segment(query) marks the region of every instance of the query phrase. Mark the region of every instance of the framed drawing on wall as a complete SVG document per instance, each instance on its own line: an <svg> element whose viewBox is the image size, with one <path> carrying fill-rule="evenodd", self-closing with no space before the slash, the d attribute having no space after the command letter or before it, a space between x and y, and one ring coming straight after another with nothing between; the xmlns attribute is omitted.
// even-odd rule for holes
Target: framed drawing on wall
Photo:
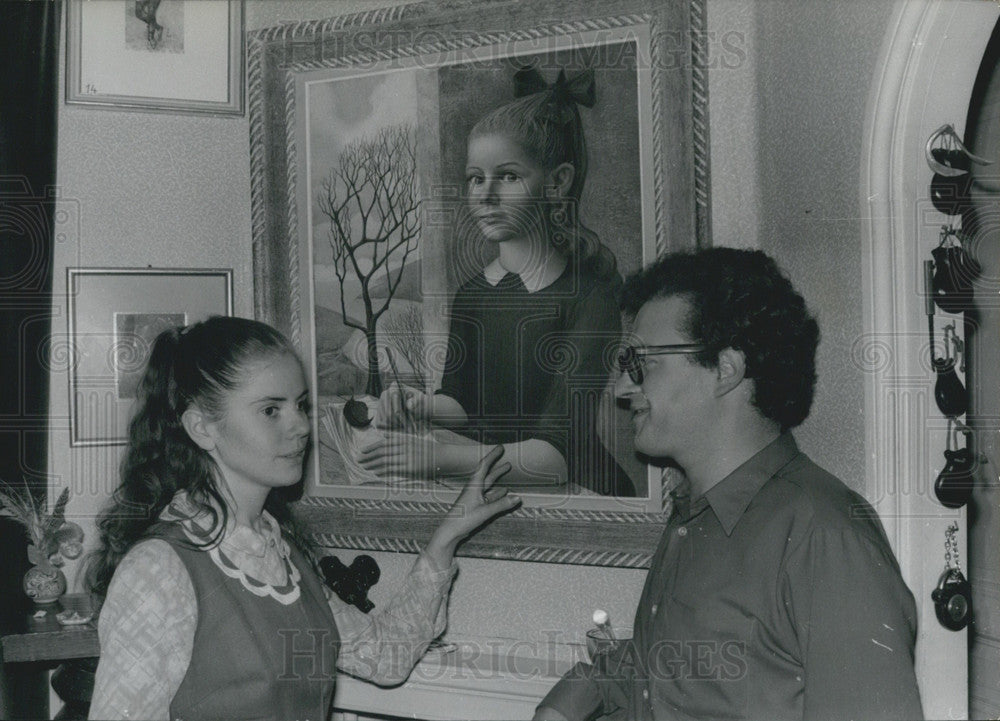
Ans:
<svg viewBox="0 0 1000 721"><path fill-rule="evenodd" d="M232 315L232 271L228 269L157 269L69 268L67 274L69 348L72 354L70 369L70 442L72 446L125 444L128 419L153 342L160 332L171 327L186 325L213 315Z"/></svg>
<svg viewBox="0 0 1000 721"><path fill-rule="evenodd" d="M431 525L426 520L452 503L463 478L449 476L436 460L408 462L444 444L503 442L474 425L497 396L510 395L516 412L501 412L503 429L516 441L544 426L554 448L601 460L567 479L518 487L525 507L492 525L463 548L470 555L638 567L647 563L668 499L671 472L649 466L632 451L629 415L614 403L612 365L623 334L617 314L602 325L551 326L546 319L570 315L595 285L637 270L663 252L707 241L708 189L703 65L691 61L702 51L691 21L701 22L703 5L638 0L567 2L523 3L428 2L257 31L248 36L256 314L287 332L308 363L315 396L315 445L302 508L322 542L357 548L415 550ZM613 270L590 275L593 260L571 251L556 282L543 286L523 301L469 290L483 279L499 289L508 278L489 280L497 264L497 214L476 209L481 157L493 157L479 120L515 100L516 84L527 84L521 94L549 98L577 92L579 127L586 144L586 167L575 164L576 189L540 211L549 221L523 220L532 227L565 227L570 237L599 237ZM405 466L373 467L361 461L361 450L395 436L369 419L376 415L378 393L394 383L462 398L468 424L458 429L415 424ZM539 411L531 397L535 385L524 380L536 365L548 374ZM499 357L511 359L508 387L482 369ZM492 347L484 330L505 312L506 331ZM607 484L610 469L623 483Z"/></svg>
<svg viewBox="0 0 1000 721"><path fill-rule="evenodd" d="M244 108L244 34L243 5L241 1L209 2L190 0L129 0L109 2L86 2L82 0L70 0L67 4L66 97L68 103L132 110L149 110L242 115Z"/></svg>

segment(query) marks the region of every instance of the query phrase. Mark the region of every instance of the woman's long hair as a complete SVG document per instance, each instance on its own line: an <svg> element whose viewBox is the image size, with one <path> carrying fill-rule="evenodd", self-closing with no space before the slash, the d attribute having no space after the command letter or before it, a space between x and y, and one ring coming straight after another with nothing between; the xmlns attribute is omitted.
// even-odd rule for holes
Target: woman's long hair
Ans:
<svg viewBox="0 0 1000 721"><path fill-rule="evenodd" d="M564 163L570 164L574 169L573 180L563 201L552 205L544 215L551 245L559 252L583 265L590 265L601 278L610 277L618 268L613 252L601 243L599 236L581 221L579 211L579 204L586 178L588 163L586 143L579 106L592 107L596 99L593 69L589 69L568 80L562 70L554 84L548 85L535 67L524 67L515 74L515 100L496 109L477 121L470 133L470 138L493 134L503 135L517 142L548 171Z"/></svg>
<svg viewBox="0 0 1000 721"><path fill-rule="evenodd" d="M180 421L185 410L194 404L211 418L222 418L226 396L244 382L246 369L251 363L275 354L296 354L289 342L275 329L263 323L241 318L217 316L187 327L166 330L156 338L139 390L137 409L128 429L128 443L120 468L120 482L97 522L101 545L86 560L86 584L92 592L104 597L118 564L131 547L143 537L178 491L184 490L196 508L212 517L211 545L219 541L228 521L228 505L218 487L220 473L212 457L191 440ZM285 535L311 558L309 543L292 517L288 504L294 495L294 489L277 488L269 494L264 508L277 519Z"/></svg>

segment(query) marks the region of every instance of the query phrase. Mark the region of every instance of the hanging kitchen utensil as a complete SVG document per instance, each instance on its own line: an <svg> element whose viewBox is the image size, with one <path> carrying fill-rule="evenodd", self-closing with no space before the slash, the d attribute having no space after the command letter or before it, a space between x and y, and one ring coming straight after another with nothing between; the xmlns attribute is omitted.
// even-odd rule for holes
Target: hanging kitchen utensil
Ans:
<svg viewBox="0 0 1000 721"><path fill-rule="evenodd" d="M937 376L934 391L935 400L940 411L944 416L955 417L962 415L966 412L968 404L968 398L966 390L955 370L957 358L952 356L950 350L952 346L950 339L950 334L954 334L955 327L953 323L945 327L944 357L937 357L933 350L933 339L932 343L932 366Z"/></svg>
<svg viewBox="0 0 1000 721"><path fill-rule="evenodd" d="M935 270L933 281L934 300L941 309L950 313L961 313L971 308L974 296L973 287L974 281L981 271L980 264L966 252L959 239L960 231L948 226L942 226L940 244L931 253L934 260Z"/></svg>
<svg viewBox="0 0 1000 721"><path fill-rule="evenodd" d="M957 440L958 430L954 430L956 450L951 450L952 424L950 420L947 447L944 453L946 464L935 480L934 487L934 492L940 503L948 508L957 509L965 505L971 498L973 489L974 467L973 458L969 446L959 449Z"/></svg>
<svg viewBox="0 0 1000 721"><path fill-rule="evenodd" d="M925 147L925 156L929 166L937 174L954 177L967 173L973 162L982 165L990 165L993 161L972 154L964 145L951 124L944 124L929 137Z"/></svg>
<svg viewBox="0 0 1000 721"><path fill-rule="evenodd" d="M932 203L937 210L946 215L960 215L971 209L971 201L970 194L973 181L972 176L968 173L955 176L937 173L933 176L930 186L930 195Z"/></svg>
<svg viewBox="0 0 1000 721"><path fill-rule="evenodd" d="M945 530L945 569L940 578L937 587L931 594L937 618L942 625L949 630L958 631L966 627L972 620L972 603L971 586L962 573L959 560L957 543L955 536L958 530L957 523L953 523Z"/></svg>

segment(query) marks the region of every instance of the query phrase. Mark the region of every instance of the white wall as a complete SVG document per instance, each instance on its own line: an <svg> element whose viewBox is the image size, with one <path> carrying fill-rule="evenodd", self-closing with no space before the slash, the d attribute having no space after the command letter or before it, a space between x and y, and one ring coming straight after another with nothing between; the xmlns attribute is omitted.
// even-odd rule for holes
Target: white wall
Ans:
<svg viewBox="0 0 1000 721"><path fill-rule="evenodd" d="M709 27L716 64L709 74L714 238L717 244L761 247L778 256L817 313L824 331L819 360L820 379L813 416L798 433L803 449L855 488L866 491L863 381L846 352L862 332L860 207L858 195L865 102L892 7L882 0L853 0L847 4L790 0L709 0ZM58 182L67 201L79 204L80 230L56 249L55 333L65 332L65 268L70 267L231 267L234 271L236 313L252 315L252 271L247 118L219 118L150 113L130 113L62 104L59 113ZM451 634L538 640L554 630L577 636L587 627L592 608L605 606L619 621L631 618L645 572L463 559L451 603ZM50 467L56 491L67 484L74 490L70 510L86 528L90 545L96 536L89 519L102 506L115 483L119 448L70 448L68 440L68 382L65 368L54 368L52 378ZM247 29L399 3L247 0ZM384 578L374 591L378 603L413 559L401 554L377 554ZM355 554L340 553L345 563Z"/></svg>

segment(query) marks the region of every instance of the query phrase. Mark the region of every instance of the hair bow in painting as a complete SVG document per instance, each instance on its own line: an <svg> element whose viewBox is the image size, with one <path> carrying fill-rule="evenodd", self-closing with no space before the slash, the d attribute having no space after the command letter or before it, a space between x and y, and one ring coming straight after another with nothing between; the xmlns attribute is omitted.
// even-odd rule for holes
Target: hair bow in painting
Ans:
<svg viewBox="0 0 1000 721"><path fill-rule="evenodd" d="M548 94L545 105L550 111L552 118L565 123L572 119L574 112L574 105L581 105L588 108L593 106L596 100L594 71L591 67L568 80L564 70L560 70L558 77L552 85L547 84L537 68L528 66L518 70L514 75L515 97L544 92Z"/></svg>

